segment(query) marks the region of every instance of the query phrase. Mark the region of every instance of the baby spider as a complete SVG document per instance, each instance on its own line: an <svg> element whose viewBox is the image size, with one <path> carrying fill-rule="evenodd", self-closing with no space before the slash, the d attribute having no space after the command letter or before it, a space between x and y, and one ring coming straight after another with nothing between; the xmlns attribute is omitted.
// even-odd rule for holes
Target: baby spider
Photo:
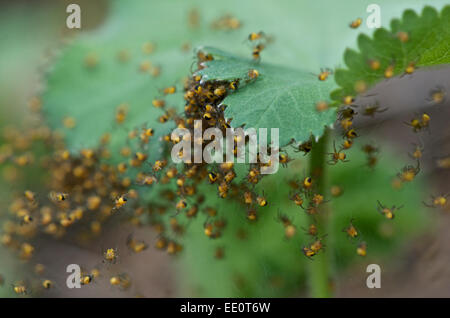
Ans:
<svg viewBox="0 0 450 318"><path fill-rule="evenodd" d="M422 158L423 154L424 147L422 145L412 144L415 146L414 151L414 152L407 154L413 159L418 160L418 159Z"/></svg>
<svg viewBox="0 0 450 318"><path fill-rule="evenodd" d="M128 200L127 198L127 194L124 194L119 196L114 199L114 204L113 211L116 210L120 209L122 207L126 204Z"/></svg>
<svg viewBox="0 0 450 318"><path fill-rule="evenodd" d="M264 191L263 191L261 196L257 196L256 200L257 204L261 207L267 206L268 204L268 202L265 196Z"/></svg>
<svg viewBox="0 0 450 318"><path fill-rule="evenodd" d="M115 263L117 259L118 255L117 253L117 249L112 248L108 248L104 253L104 261L110 262L111 263Z"/></svg>
<svg viewBox="0 0 450 318"><path fill-rule="evenodd" d="M400 41L404 43L408 42L409 38L409 33L404 31L400 31L398 32L397 32L396 36Z"/></svg>
<svg viewBox="0 0 450 318"><path fill-rule="evenodd" d="M252 208L250 208L249 210L248 208L247 215L247 219L252 222L257 220L257 213L256 209Z"/></svg>
<svg viewBox="0 0 450 318"><path fill-rule="evenodd" d="M290 239L291 238L295 235L296 231L296 229L295 225L292 224L292 220L290 219L285 215L280 212L280 210L278 210L277 220L282 223L285 229L285 235L286 239Z"/></svg>
<svg viewBox="0 0 450 318"><path fill-rule="evenodd" d="M332 187L331 185L330 192L333 197L338 197L342 195L343 191L342 187L341 187L337 185L333 185Z"/></svg>
<svg viewBox="0 0 450 318"><path fill-rule="evenodd" d="M356 250L356 253L360 256L366 256L367 254L367 246L366 242L361 242L358 246Z"/></svg>
<svg viewBox="0 0 450 318"><path fill-rule="evenodd" d="M290 196L290 200L294 201L294 203L298 206L302 207L303 209L303 206L302 206L304 202L303 198L302 198L300 193L295 193Z"/></svg>
<svg viewBox="0 0 450 318"><path fill-rule="evenodd" d="M317 194L314 194L310 200L310 206L318 207L320 205L324 203L326 203L330 201L328 200L324 201L324 196L320 194L316 193Z"/></svg>
<svg viewBox="0 0 450 318"><path fill-rule="evenodd" d="M432 208L440 207L444 207L447 203L448 202L447 199L450 195L448 194L442 194L438 196L431 196L431 203L429 203L423 202L425 206Z"/></svg>
<svg viewBox="0 0 450 318"><path fill-rule="evenodd" d="M316 255L316 252L312 250L308 247L304 246L302 249L303 254L309 259L312 260L312 257Z"/></svg>
<svg viewBox="0 0 450 318"><path fill-rule="evenodd" d="M208 173L208 177L209 181L211 184L216 182L219 177L219 174L216 173L212 171Z"/></svg>
<svg viewBox="0 0 450 318"><path fill-rule="evenodd" d="M357 19L353 21L349 24L350 28L355 29L359 27L362 23L362 18L357 18Z"/></svg>
<svg viewBox="0 0 450 318"><path fill-rule="evenodd" d="M287 167L287 164L294 159L290 158L287 154L280 153L279 156L279 162L283 167Z"/></svg>
<svg viewBox="0 0 450 318"><path fill-rule="evenodd" d="M304 152L304 155L307 155L312 149L312 141L310 140L293 147L296 149L293 151L298 152Z"/></svg>
<svg viewBox="0 0 450 318"><path fill-rule="evenodd" d="M446 95L445 90L442 86L437 86L437 87L430 91L430 96L426 101L433 104L440 104L444 102L445 100Z"/></svg>
<svg viewBox="0 0 450 318"><path fill-rule="evenodd" d="M353 121L349 118L345 118L341 120L340 121L339 123L340 125L344 131L348 131L352 126L353 125Z"/></svg>
<svg viewBox="0 0 450 318"><path fill-rule="evenodd" d="M367 167L371 169L374 169L378 162L378 157L374 155L368 155L367 158Z"/></svg>
<svg viewBox="0 0 450 318"><path fill-rule="evenodd" d="M261 44L258 44L254 47L252 52L252 56L255 61L259 61L260 59L260 53L264 50L265 46L266 45L259 43Z"/></svg>
<svg viewBox="0 0 450 318"><path fill-rule="evenodd" d="M132 251L136 253L139 253L147 249L148 247L148 245L143 241L138 240L133 237L133 234L130 234L127 238L126 243L127 247Z"/></svg>
<svg viewBox="0 0 450 318"><path fill-rule="evenodd" d="M304 178L302 185L304 189L304 190L308 190L311 189L311 188L313 184L313 179L309 176L308 176Z"/></svg>
<svg viewBox="0 0 450 318"><path fill-rule="evenodd" d="M68 194L64 193L57 192L53 191L52 190L49 194L49 198L52 202L59 203L63 202L63 201L67 200L68 196Z"/></svg>
<svg viewBox="0 0 450 318"><path fill-rule="evenodd" d="M18 295L26 295L28 294L28 290L24 283L20 282L21 283L17 283L13 285L12 285L14 292Z"/></svg>
<svg viewBox="0 0 450 318"><path fill-rule="evenodd" d="M165 95L170 95L175 93L176 91L176 87L174 86L171 86L164 88L161 90L160 91Z"/></svg>
<svg viewBox="0 0 450 318"><path fill-rule="evenodd" d="M151 185L157 182L157 180L155 176L151 175L144 175L140 176L139 180L137 180L139 185L145 186L147 185Z"/></svg>
<svg viewBox="0 0 450 318"><path fill-rule="evenodd" d="M332 70L328 68L324 68L326 69L321 69L321 71L318 75L318 79L321 81L325 81L328 77L328 76L333 74Z"/></svg>
<svg viewBox="0 0 450 318"><path fill-rule="evenodd" d="M322 238L317 237L315 241L309 246L309 249L315 252L316 254L321 250L325 248L325 246L322 241L327 235L328 234L326 234L321 237Z"/></svg>
<svg viewBox="0 0 450 318"><path fill-rule="evenodd" d="M33 221L33 217L28 214L27 214L23 215L23 216L21 220L20 225L31 224Z"/></svg>
<svg viewBox="0 0 450 318"><path fill-rule="evenodd" d="M370 69L375 71L379 69L381 66L381 62L379 60L375 59L369 59L367 62L367 63L370 68Z"/></svg>
<svg viewBox="0 0 450 318"><path fill-rule="evenodd" d="M411 75L416 69L416 62L413 61L409 63L408 64L405 69L403 75L401 77L405 76L406 75Z"/></svg>
<svg viewBox="0 0 450 318"><path fill-rule="evenodd" d="M342 230L343 232L347 233L348 237L351 238L356 238L359 234L358 230L356 228L353 224L353 219L354 221L353 217L350 221L350 222L349 226L348 226Z"/></svg>
<svg viewBox="0 0 450 318"><path fill-rule="evenodd" d="M367 154L368 155L372 155L378 152L379 151L378 147L374 146L370 144L366 144L362 146L362 148L363 152Z"/></svg>
<svg viewBox="0 0 450 318"><path fill-rule="evenodd" d="M395 65L393 64L389 65L384 71L384 77L387 79L392 78L395 74Z"/></svg>
<svg viewBox="0 0 450 318"><path fill-rule="evenodd" d="M429 123L431 119L429 115L427 113L423 113L420 117L416 118L414 118L409 122L405 122L405 124L412 127L414 132L418 132L429 127Z"/></svg>
<svg viewBox="0 0 450 318"><path fill-rule="evenodd" d="M24 193L25 198L30 202L33 203L36 201L36 194L33 192L29 190L26 190Z"/></svg>
<svg viewBox="0 0 450 318"><path fill-rule="evenodd" d="M353 141L350 139L345 139L341 146L344 149L350 149L353 145Z"/></svg>
<svg viewBox="0 0 450 318"><path fill-rule="evenodd" d="M344 162L348 162L348 160L346 160L346 154L342 152L342 147L338 152L336 149L335 142L333 142L334 152L332 153L328 153L331 157L329 161L326 163L334 165L338 163L340 161Z"/></svg>
<svg viewBox="0 0 450 318"><path fill-rule="evenodd" d="M373 105L365 106L364 110L362 114L362 115L367 116L374 117L376 113L380 113L384 112L388 110L388 108L386 108L380 109L380 104L379 106L378 102Z"/></svg>
<svg viewBox="0 0 450 318"><path fill-rule="evenodd" d="M261 40L259 39L265 38L265 35L263 31L259 31L261 32L254 32L250 33L247 39L252 42L256 40Z"/></svg>
<svg viewBox="0 0 450 318"><path fill-rule="evenodd" d="M319 212L319 211L318 207L311 202L310 202L306 208L304 208L305 212L307 215L311 215L313 216L318 214Z"/></svg>
<svg viewBox="0 0 450 318"><path fill-rule="evenodd" d="M409 182L413 181L415 177L420 171L420 163L418 159L416 167L412 166L413 165L408 165L402 168L402 171L399 173L397 175L401 181L405 182Z"/></svg>
<svg viewBox="0 0 450 318"><path fill-rule="evenodd" d="M259 71L255 69L250 69L247 74L249 79L251 80L255 79L259 77Z"/></svg>
<svg viewBox="0 0 450 318"><path fill-rule="evenodd" d="M347 119L352 120L355 115L358 114L352 107L356 107L355 105L351 105L351 107L343 106L338 110L338 117L341 121L345 119Z"/></svg>
<svg viewBox="0 0 450 318"><path fill-rule="evenodd" d="M53 282L47 279L43 281L42 284L43 288L48 289L49 289L53 286Z"/></svg>
<svg viewBox="0 0 450 318"><path fill-rule="evenodd" d="M313 237L316 237L318 232L317 226L313 223L311 223L308 227L307 229L302 228L308 236L309 235Z"/></svg>
<svg viewBox="0 0 450 318"><path fill-rule="evenodd" d="M186 208L188 204L187 205L187 201L183 198L179 200L176 204L176 206L175 206L177 211L179 211Z"/></svg>
<svg viewBox="0 0 450 318"><path fill-rule="evenodd" d="M219 238L221 235L221 233L219 229L215 229L214 226L214 224L209 222L206 220L203 225L204 230L204 234L208 237L212 239Z"/></svg>
<svg viewBox="0 0 450 318"><path fill-rule="evenodd" d="M437 158L436 157L435 162L437 166L438 167L442 169L449 169L450 167L450 156L444 156L446 157Z"/></svg>
<svg viewBox="0 0 450 318"><path fill-rule="evenodd" d="M403 206L396 207L395 205L390 208L385 207L387 206L382 205L380 201L377 200L378 205L377 208L378 212L385 216L388 219L394 219L395 215L394 212L397 211L403 207Z"/></svg>
<svg viewBox="0 0 450 318"><path fill-rule="evenodd" d="M349 139L353 139L358 137L358 135L354 128L347 130L343 136L343 138Z"/></svg>
<svg viewBox="0 0 450 318"><path fill-rule="evenodd" d="M353 107L357 107L358 106L354 104L355 100L355 98L351 95L347 95L342 98L342 100L343 104L349 106Z"/></svg>

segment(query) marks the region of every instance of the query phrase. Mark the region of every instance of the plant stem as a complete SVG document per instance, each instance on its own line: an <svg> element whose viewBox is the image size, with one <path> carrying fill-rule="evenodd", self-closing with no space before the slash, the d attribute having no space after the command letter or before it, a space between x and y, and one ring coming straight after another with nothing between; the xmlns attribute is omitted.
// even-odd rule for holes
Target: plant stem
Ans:
<svg viewBox="0 0 450 318"><path fill-rule="evenodd" d="M316 255L315 255L310 263L309 278L309 288L311 297L319 298L332 297L330 286L330 246L326 246L326 250L322 250ZM312 178L315 185L315 193L324 195L327 188L327 176L326 165L327 148L329 136L329 132L325 131L324 135L318 141L313 143L310 160L310 169L309 173ZM328 233L329 233L329 210L322 206L315 218L316 224L318 231L319 238Z"/></svg>

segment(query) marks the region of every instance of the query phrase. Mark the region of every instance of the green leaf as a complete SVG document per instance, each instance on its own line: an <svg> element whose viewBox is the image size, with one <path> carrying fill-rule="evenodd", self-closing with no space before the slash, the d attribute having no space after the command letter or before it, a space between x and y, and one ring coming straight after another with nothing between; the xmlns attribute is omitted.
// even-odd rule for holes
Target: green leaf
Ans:
<svg viewBox="0 0 450 318"><path fill-rule="evenodd" d="M299 142L307 141L313 135L317 138L323 134L325 127L333 124L335 120L335 109L330 109L320 112L316 108L316 104L321 101L328 102L328 94L334 86L334 81L330 78L322 83L313 73L262 63L258 63L249 59L240 58L213 48L203 48L202 50L213 55L214 60L205 63L206 67L198 72L206 80L230 80L239 79L243 85L235 92L227 96L223 102L227 107L225 111L225 117L233 119L231 123L234 127L245 126L245 128L279 128L280 147L286 145L293 139ZM255 79L250 79L248 74L250 70L258 70L259 76Z"/></svg>
<svg viewBox="0 0 450 318"><path fill-rule="evenodd" d="M426 6L420 16L412 10L405 10L402 19L392 19L390 31L384 28L376 30L372 38L364 34L360 34L358 38L358 46L359 52L349 49L345 52L344 59L348 69L336 69L335 79L340 88L332 93L333 100L340 102L345 95L355 96L359 93L355 86L362 82L368 88L385 79L385 71L388 67L393 66L394 76L407 76L405 70L410 63L414 63L416 68L450 63L450 6L445 6L439 14L433 7ZM377 61L381 64L377 70L370 67L369 61ZM399 34L407 35L408 39L404 41L400 41Z"/></svg>

